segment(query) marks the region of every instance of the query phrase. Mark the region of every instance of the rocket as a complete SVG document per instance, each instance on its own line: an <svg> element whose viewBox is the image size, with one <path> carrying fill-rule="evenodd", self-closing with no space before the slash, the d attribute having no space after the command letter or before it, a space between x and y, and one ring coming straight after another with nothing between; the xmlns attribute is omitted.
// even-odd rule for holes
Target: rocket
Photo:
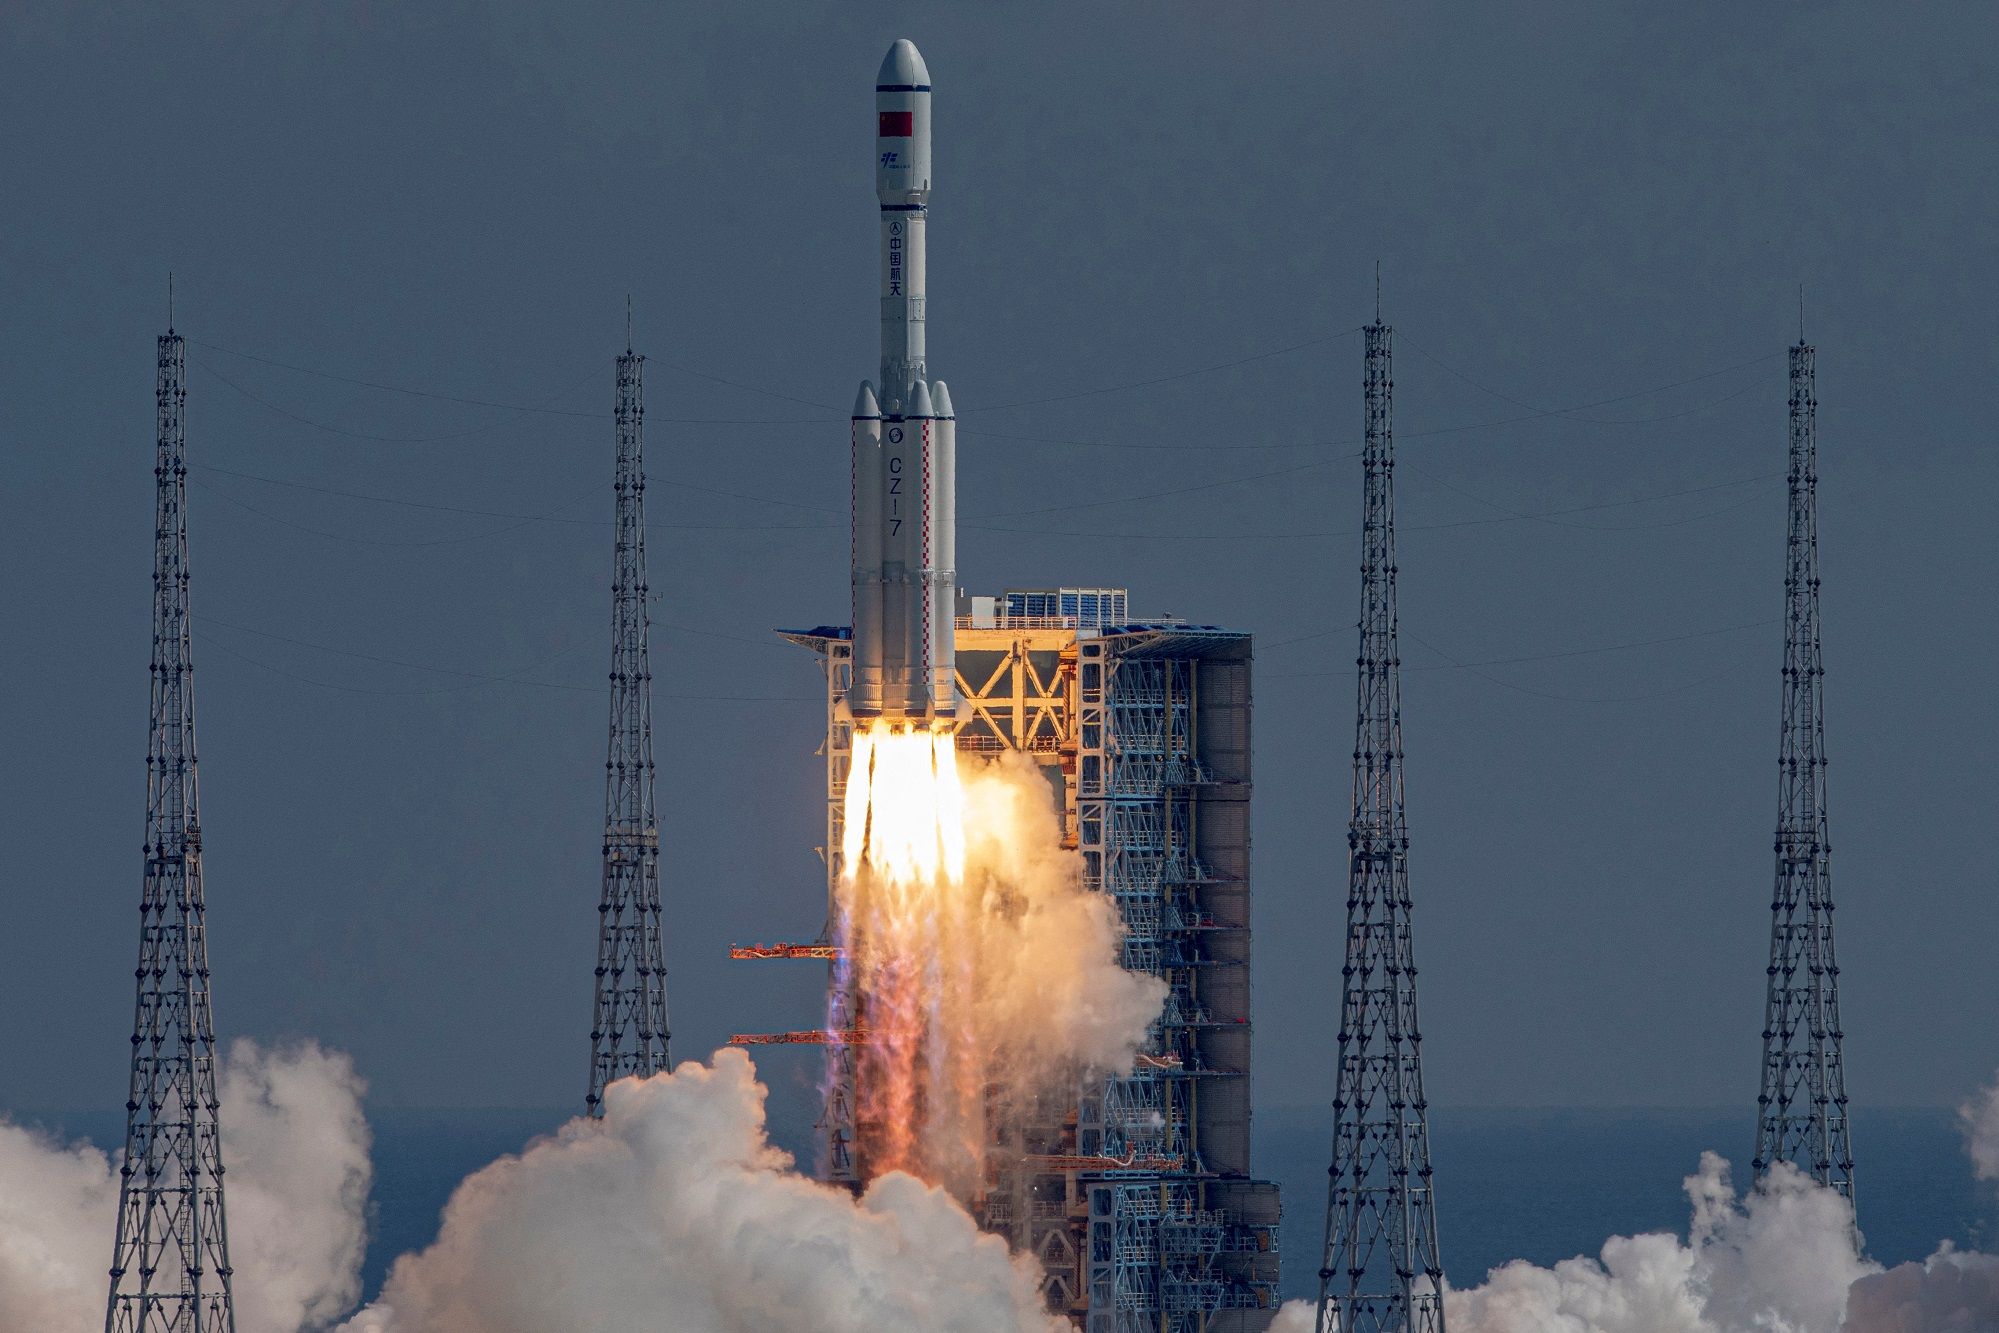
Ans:
<svg viewBox="0 0 1999 1333"><path fill-rule="evenodd" d="M955 617L955 417L944 382L929 380L925 356L926 300L926 234L931 181L931 88L927 67L916 47L905 38L892 45L878 73L875 175L880 212L881 365L877 383L862 382L852 418L852 671L848 702L853 717L938 723L957 712L953 640Z"/></svg>

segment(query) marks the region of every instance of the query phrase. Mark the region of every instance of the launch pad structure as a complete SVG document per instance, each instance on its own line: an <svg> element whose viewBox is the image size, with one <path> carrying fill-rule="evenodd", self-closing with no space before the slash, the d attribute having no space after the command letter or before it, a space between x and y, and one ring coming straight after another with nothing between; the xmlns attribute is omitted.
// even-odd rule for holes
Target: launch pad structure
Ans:
<svg viewBox="0 0 1999 1333"><path fill-rule="evenodd" d="M976 1177L957 1184L982 1225L1034 1261L1046 1304L1088 1333L1258 1333L1278 1305L1278 1187L1250 1175L1250 808L1251 636L1217 626L1132 618L1123 588L1017 588L1000 597L968 596L959 589L956 553L956 420L948 389L927 364L927 259L933 159L932 80L920 51L904 39L892 45L877 74L874 166L880 247L880 377L861 384L852 416L851 622L782 634L817 654L825 677L827 931L814 943L736 948L738 958L823 958L830 966L824 1029L735 1037L737 1044L826 1046L822 1174L852 1189L903 1163L881 1147L904 1128L877 1106L861 1119L862 1074L893 1043L875 1032L873 1003L842 954L855 938L843 923L841 891L862 869L842 862L866 841L847 837L849 773L882 735L921 734L944 755L1025 755L1046 778L1084 889L1108 896L1121 921L1120 965L1166 983L1163 1006L1128 1070L1076 1076L1071 1089L997 1107Z"/></svg>
<svg viewBox="0 0 1999 1333"><path fill-rule="evenodd" d="M1026 754L1049 780L1062 821L1064 844L1079 853L1085 888L1111 895L1124 926L1121 965L1165 980L1169 996L1132 1070L1089 1081L997 1148L985 1196L974 1203L983 1225L1035 1260L1050 1309L1073 1317L1087 1333L1245 1333L1265 1327L1277 1304L1277 1186L1250 1175L1250 810L1251 636L1239 631L1172 620L1130 620L1124 589L1061 588L957 598L953 637L959 708L955 742L961 755ZM820 655L826 682L827 863L829 900L838 885L853 721L845 706L853 668L851 629L829 625L783 635ZM831 1066L822 1134L826 1178L858 1187L867 1177L854 1122L851 998L839 994L836 968L828 1032L785 1036L823 1039ZM825 957L822 944L737 950L738 957Z"/></svg>

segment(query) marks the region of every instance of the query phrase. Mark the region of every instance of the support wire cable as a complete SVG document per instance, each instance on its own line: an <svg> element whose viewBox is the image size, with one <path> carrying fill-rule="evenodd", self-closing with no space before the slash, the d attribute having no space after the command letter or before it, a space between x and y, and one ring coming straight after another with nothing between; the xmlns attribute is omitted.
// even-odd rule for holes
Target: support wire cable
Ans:
<svg viewBox="0 0 1999 1333"><path fill-rule="evenodd" d="M517 420L505 420L433 435L402 436L360 431L334 425L288 409L261 396L223 373L211 362L204 360L195 363L197 367L246 399L297 424L333 435L375 443L404 444L426 444L458 441L494 432L516 424ZM824 424L815 419L685 418L656 418L669 424L710 425ZM593 370L565 389L550 396L550 401L569 396L597 376ZM554 410L533 405L491 404L519 415ZM563 412L565 416L605 418L609 413ZM378 387L397 392L413 392L384 385Z"/></svg>
<svg viewBox="0 0 1999 1333"><path fill-rule="evenodd" d="M611 413L548 406L552 399L536 404L513 403L448 394L348 376L224 347L189 337L186 341L205 350L329 381L451 403L500 409L518 413L539 414L596 419L610 418ZM598 373L594 368L589 373L592 378ZM554 398L568 396L565 391Z"/></svg>
<svg viewBox="0 0 1999 1333"><path fill-rule="evenodd" d="M479 680L430 688L400 690L357 686L321 679L281 667L246 654L217 639L214 635L204 632L198 636L201 642L237 660L283 678L325 689L344 693L382 697L427 697L464 691L502 682L539 688L598 693L594 688L574 686L525 678L495 678L491 681Z"/></svg>
<svg viewBox="0 0 1999 1333"><path fill-rule="evenodd" d="M1291 466L1151 493L1026 510L1006 511L974 517L983 519L1023 517L1147 501L1291 475L1332 465L1360 456L1357 452ZM1493 421L1399 433L1398 438L1404 441L1486 429L1562 415L1566 413L1627 400L1746 367L1770 359L1766 355L1667 386L1587 402L1570 409L1538 410L1520 416ZM1677 415L1684 415L1718 406L1758 387L1753 385ZM1328 445L1353 441L1331 441Z"/></svg>
<svg viewBox="0 0 1999 1333"><path fill-rule="evenodd" d="M419 444L446 442L494 432L514 424L514 420L495 422L461 430L426 436L393 436L353 430L319 421L276 404L246 388L215 367L211 362L204 360L195 363L197 367L246 399L298 424L334 435L376 443ZM564 397L580 388L594 376L593 372L550 398Z"/></svg>
<svg viewBox="0 0 1999 1333"><path fill-rule="evenodd" d="M1595 407L1657 394L1752 367L1772 358L1768 355L1751 358L1695 376L1628 394L1565 408L1542 409L1499 395L1503 401L1530 409L1526 415L1404 433L1403 439L1420 438L1471 431L1563 416L1591 424L1629 426L1676 420L1716 408L1763 387L1759 381L1690 407L1649 417L1612 420L1578 417L1574 414ZM1190 451L1241 452L1331 447L1349 447L1362 443L1357 437L1328 440L1306 440L1260 444L1175 444L1085 440L1031 435L974 427L961 430L961 434L983 436L1012 442L1084 448L1101 448L1146 451Z"/></svg>
<svg viewBox="0 0 1999 1333"><path fill-rule="evenodd" d="M1669 636L1545 653L1470 661L1459 661L1424 641L1424 646L1449 659L1447 664L1406 667L1412 671L1456 670L1557 660L1698 640L1762 628L1781 623L1777 617ZM1350 633L1352 627L1343 626L1258 646L1262 652L1324 638L1331 635ZM1278 673L1266 675L1266 679L1304 679L1343 675L1342 671Z"/></svg>
<svg viewBox="0 0 1999 1333"><path fill-rule="evenodd" d="M1298 351L1327 344L1363 331L1360 325L1339 332L1318 337L1284 347L1254 354L1229 361L1136 381L1056 395L992 404L969 409L970 413L989 412L1029 406L1037 406L1155 386L1196 377L1286 355Z"/></svg>
<svg viewBox="0 0 1999 1333"><path fill-rule="evenodd" d="M560 518L560 512L599 494L596 489L586 492L553 510L537 514L481 509L358 492L329 486L244 472L212 465L193 465L190 469L276 486L374 503L484 517L518 519L551 524L598 527L612 525L611 519ZM647 522L648 531L830 531L839 524L691 524ZM284 524L288 521L255 509L251 510ZM234 497L204 486L219 497L234 501ZM667 485L680 483L661 481L653 484ZM497 529L492 535L513 529ZM332 537L345 534L321 533ZM726 491L710 493L735 495ZM741 496L759 500L764 497ZM322 531L307 527L305 531ZM382 544L411 544L388 542Z"/></svg>
<svg viewBox="0 0 1999 1333"><path fill-rule="evenodd" d="M1626 525L1602 525L1561 521L1564 515L1707 493L1768 481L1786 475L1782 469L1743 478L1628 500L1539 512L1518 510L1448 481L1427 469L1418 467L1403 460L1402 465L1455 493L1501 513L1502 519L1470 520L1427 526L1431 528L1469 526L1516 520L1533 520L1557 526L1598 531L1622 531L1645 530L1682 525L1706 516L1729 512L1761 497L1760 491L1739 502L1705 514L1655 522Z"/></svg>
<svg viewBox="0 0 1999 1333"><path fill-rule="evenodd" d="M518 516L518 521L477 533L438 538L409 540L372 537L322 528L290 519L261 508L208 484L196 476L189 479L200 490L244 511L276 524L329 539L357 545L404 548L425 548L486 540L527 527L538 522L564 522L552 516ZM560 507L569 508L588 497L579 497Z"/></svg>
<svg viewBox="0 0 1999 1333"><path fill-rule="evenodd" d="M1589 409L1665 392L1774 360L1784 353L1769 353L1726 367L1638 393L1569 408L1544 409L1479 382L1405 336L1400 340L1426 359L1467 385L1492 397L1540 416L1562 416L1592 424L1611 425L1631 425L1673 419L1687 413L1676 413L1646 418L1625 419L1581 417L1576 414ZM1745 393L1761 385L1752 384L1739 392ZM1717 402L1725 402L1740 394L1732 394Z"/></svg>
<svg viewBox="0 0 1999 1333"><path fill-rule="evenodd" d="M1107 507L1116 504L1139 503L1293 475L1357 457L1357 452L1269 470L1135 495L971 516L966 526L976 526L983 520L1026 517ZM1488 429L1528 421L1571 415L1588 409L1643 397L1712 378L1771 359L1767 354L1659 386L1593 400L1563 408L1532 410L1524 415L1490 421L1401 433L1403 441ZM208 364L202 363L204 370L244 396L288 418L314 428L361 439L391 443L424 443L461 438L500 428L492 425L467 431L428 437L396 437L357 432L315 421L273 404L237 384ZM733 498L739 498L829 514L845 515L845 510L741 492L704 488L691 483L665 482L691 490ZM1718 406L1757 387L1753 385L1721 398L1674 415L1685 415ZM754 388L691 370L687 372L746 389ZM1160 380L1205 373L1221 367L1203 367ZM1281 354L1300 345L1242 360L1253 360ZM1336 447L1353 441L1325 441L1324 447ZM1093 442L1062 441L1067 444L1094 447ZM1341 333L1317 341L1326 341L1345 335ZM556 396L564 396L580 384Z"/></svg>
<svg viewBox="0 0 1999 1333"><path fill-rule="evenodd" d="M492 684L515 684L575 693L600 694L603 687L532 679L529 675L577 651L583 645L574 645L511 673L481 673L349 650L243 626L204 615L193 617L198 622L309 650L431 673L464 678L466 683L414 690L392 690L355 686L311 677L265 662L234 649L207 632L201 636L204 642L242 661L278 675L328 689L359 694L402 697L416 697L456 692ZM822 696L658 694L658 698L702 702L819 702Z"/></svg>
<svg viewBox="0 0 1999 1333"><path fill-rule="evenodd" d="M1475 664L1460 662L1418 635L1404 628L1403 632L1415 642L1446 659L1448 666L1410 669L1462 669L1487 682L1515 692L1547 700L1568 703L1607 704L1646 701L1685 693L1726 677L1739 674L1739 670L1734 664L1707 675L1658 690L1615 696L1574 696L1522 686L1490 674Z"/></svg>
<svg viewBox="0 0 1999 1333"><path fill-rule="evenodd" d="M1422 532L1501 524L1623 507L1738 487L1784 475L1778 472L1667 492L1538 512L1508 510L1500 517L1467 519L1425 524L1399 525L1400 532ZM1027 528L1006 528L975 524L960 524L962 528L1021 535L1073 537L1099 537L1109 539L1187 541L1328 540L1362 535L1358 530L1251 533L1114 532L1095 530L1054 530ZM1582 530L1610 532L1644 531L1683 524L1728 513L1760 498L1760 494L1703 513L1661 522L1633 524L1557 524Z"/></svg>
<svg viewBox="0 0 1999 1333"><path fill-rule="evenodd" d="M556 653L513 671L497 673L477 672L416 662L317 643L237 624L206 614L197 614L192 617L198 623L314 651L436 674L463 678L478 683L519 682L594 693L596 687L574 686L523 680L526 676L578 651L583 645L572 644Z"/></svg>

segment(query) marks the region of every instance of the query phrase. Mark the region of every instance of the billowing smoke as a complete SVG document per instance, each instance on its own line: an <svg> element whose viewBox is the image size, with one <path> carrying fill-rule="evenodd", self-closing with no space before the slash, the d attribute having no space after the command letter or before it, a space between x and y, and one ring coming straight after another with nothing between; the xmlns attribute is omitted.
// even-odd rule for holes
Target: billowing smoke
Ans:
<svg viewBox="0 0 1999 1333"><path fill-rule="evenodd" d="M581 1120L468 1178L449 1202L434 1246L397 1261L380 1301L343 1326L342 1333L616 1333L659 1327L682 1333L741 1333L781 1328L796 1333L1068 1333L1068 1326L1044 1314L1031 1270L1017 1262L946 1193L898 1172L878 1178L859 1198L802 1177L765 1136L764 1091L743 1053L724 1049L709 1066L683 1062L673 1073L611 1085L602 1121Z"/></svg>
<svg viewBox="0 0 1999 1333"><path fill-rule="evenodd" d="M1910 1263L1862 1279L1851 1290L1847 1314L1847 1333L1978 1333L1999 1328L1999 1256L1957 1251L1948 1243L1922 1264ZM1982 1181L1999 1181L1999 1079L1959 1109L1959 1114L1975 1175Z"/></svg>
<svg viewBox="0 0 1999 1333"><path fill-rule="evenodd" d="M1783 1163L1738 1199L1725 1160L1709 1152L1685 1185L1693 1209L1687 1240L1663 1233L1611 1238L1595 1259L1577 1257L1545 1269L1519 1260L1492 1271L1483 1286L1448 1293L1446 1314L1453 1333L1982 1333L1999 1328L1999 1257L1956 1251L1947 1245L1929 1260L1884 1271L1857 1251L1851 1207L1839 1196ZM1311 1333L1314 1311L1308 1302L1291 1302L1282 1311L1271 1333Z"/></svg>
<svg viewBox="0 0 1999 1333"><path fill-rule="evenodd" d="M309 1045L267 1052L244 1040L227 1053L219 1087L233 1288L240 1327L278 1331L323 1327L359 1300L371 1144L359 1102L363 1089L347 1058ZM0 1123L0 1333L95 1333L103 1328L118 1192L117 1168L104 1152L85 1143L64 1144L17 1126Z"/></svg>
<svg viewBox="0 0 1999 1333"><path fill-rule="evenodd" d="M852 996L850 1018L859 1046L854 1059L858 1156L864 1177L902 1169L971 1199L984 1184L986 1151L1016 1113L1075 1080L1080 1071L1128 1069L1167 993L1159 978L1124 971L1117 956L1121 924L1114 901L1083 887L1080 856L1064 848L1051 786L1034 763L1021 753L980 761L959 754L948 731L878 724L856 730L846 808L837 922L843 957L838 997Z"/></svg>
<svg viewBox="0 0 1999 1333"><path fill-rule="evenodd" d="M1999 1078L1992 1085L1983 1090L1970 1102L1960 1108L1959 1117L1966 1136L1966 1147L1978 1179L1984 1181L1999 1181Z"/></svg>
<svg viewBox="0 0 1999 1333"><path fill-rule="evenodd" d="M1838 1333L1850 1284L1875 1268L1856 1254L1851 1209L1837 1193L1818 1186L1787 1164L1780 1164L1742 1200L1736 1197L1725 1160L1708 1152L1685 1186L1693 1207L1688 1241L1664 1235L1612 1238L1598 1260L1572 1259L1547 1270L1519 1261L1493 1271L1484 1286L1450 1296L1450 1322L1464 1333L1785 1333Z"/></svg>
<svg viewBox="0 0 1999 1333"><path fill-rule="evenodd" d="M19 1126L0 1123L0 1331L7 1333L93 1333L103 1327L118 1184L116 1173L104 1153L86 1144L63 1145Z"/></svg>
<svg viewBox="0 0 1999 1333"><path fill-rule="evenodd" d="M362 1086L348 1057L309 1044L267 1053L245 1040L233 1045L218 1088L225 1160L227 1218L236 1282L234 1293L238 1326L249 1331L324 1327L354 1308L361 1296L360 1272L366 1246L366 1209L371 1179L371 1136L361 1108Z"/></svg>
<svg viewBox="0 0 1999 1333"><path fill-rule="evenodd" d="M1101 1071L1127 1070L1166 998L1166 984L1156 977L1124 970L1118 961L1122 926L1113 898L1083 888L1080 855L1062 847L1060 821L1049 782L1025 754L1010 752L967 770L963 781L968 875L983 900L977 962L982 978L979 1023L1004 1058L997 1072L1018 1082L1023 1093L1079 1066Z"/></svg>
<svg viewBox="0 0 1999 1333"><path fill-rule="evenodd" d="M1947 1243L1925 1263L1909 1263L1861 1279L1851 1288L1843 1333L1984 1333L1999 1328L1999 1258L1988 1254L1959 1252Z"/></svg>

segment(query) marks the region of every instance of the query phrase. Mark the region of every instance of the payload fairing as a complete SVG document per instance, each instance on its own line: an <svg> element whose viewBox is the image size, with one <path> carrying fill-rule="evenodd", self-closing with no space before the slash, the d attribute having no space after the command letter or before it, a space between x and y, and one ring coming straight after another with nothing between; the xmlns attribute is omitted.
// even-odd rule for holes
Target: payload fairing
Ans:
<svg viewBox="0 0 1999 1333"><path fill-rule="evenodd" d="M853 414L852 679L848 702L854 718L939 722L956 714L953 643L955 608L955 419L946 385L926 378L926 232L931 179L931 88L926 64L911 41L897 40L878 73L876 167L881 239L881 364L878 385L862 382Z"/></svg>

